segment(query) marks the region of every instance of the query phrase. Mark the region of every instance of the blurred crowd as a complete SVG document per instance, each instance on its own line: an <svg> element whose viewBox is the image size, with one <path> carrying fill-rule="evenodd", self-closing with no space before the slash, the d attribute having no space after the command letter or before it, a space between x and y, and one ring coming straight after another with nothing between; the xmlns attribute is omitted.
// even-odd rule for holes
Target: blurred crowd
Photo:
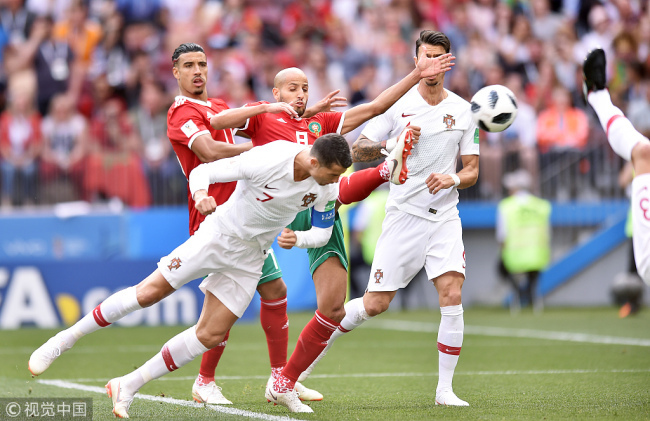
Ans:
<svg viewBox="0 0 650 421"><path fill-rule="evenodd" d="M178 90L171 71L171 53L181 42L196 42L205 47L209 62L208 94L236 107L255 100L272 100L272 79L282 67L300 66L309 77L311 104L338 88L351 105L369 101L413 68L414 42L421 29L438 29L449 36L457 64L446 78L446 86L468 100L484 85L503 84L513 90L519 100L519 113L514 125L503 133L482 133L480 182L466 194L471 198L497 200L503 196L502 174L522 166L533 175L533 191L553 200L598 199L623 196L615 181L622 162L611 152L592 112L581 100L581 62L586 52L597 45L606 49L609 66L610 91L616 104L622 108L640 131L650 135L650 13L647 0L325 0L0 0L0 168L2 208L75 200L98 201L116 197L131 207L186 203L185 180L166 136L166 112Z"/></svg>

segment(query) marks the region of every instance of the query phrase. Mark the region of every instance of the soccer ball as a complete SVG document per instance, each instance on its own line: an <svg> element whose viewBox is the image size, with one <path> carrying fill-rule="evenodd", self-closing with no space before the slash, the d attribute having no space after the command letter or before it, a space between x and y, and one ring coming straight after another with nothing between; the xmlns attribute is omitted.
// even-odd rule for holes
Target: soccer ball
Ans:
<svg viewBox="0 0 650 421"><path fill-rule="evenodd" d="M516 117L518 109L516 98L512 91L506 87L501 85L491 85L482 88L471 98L471 110L473 119L480 128L488 132L500 132L506 129L512 124Z"/></svg>

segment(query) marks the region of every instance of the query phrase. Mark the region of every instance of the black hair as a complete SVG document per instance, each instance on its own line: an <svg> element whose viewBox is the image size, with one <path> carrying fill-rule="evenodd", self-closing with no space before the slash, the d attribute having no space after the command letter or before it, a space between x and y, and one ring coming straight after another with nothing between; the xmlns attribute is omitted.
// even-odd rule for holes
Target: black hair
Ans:
<svg viewBox="0 0 650 421"><path fill-rule="evenodd" d="M346 140L342 135L334 133L329 133L318 138L314 143L311 150L311 154L316 157L321 165L330 168L332 165L337 164L345 169L352 165L352 159L349 145Z"/></svg>
<svg viewBox="0 0 650 421"><path fill-rule="evenodd" d="M180 55L191 52L200 52L205 54L203 47L198 44L194 43L183 43L177 47L174 51L172 55L172 62L175 66L180 56Z"/></svg>
<svg viewBox="0 0 650 421"><path fill-rule="evenodd" d="M426 44L434 46L440 46L445 49L445 53L449 53L451 45L449 38L445 34L441 32L430 30L424 30L420 32L419 40L416 40L416 44L415 51L416 57L418 57L419 49L422 44Z"/></svg>

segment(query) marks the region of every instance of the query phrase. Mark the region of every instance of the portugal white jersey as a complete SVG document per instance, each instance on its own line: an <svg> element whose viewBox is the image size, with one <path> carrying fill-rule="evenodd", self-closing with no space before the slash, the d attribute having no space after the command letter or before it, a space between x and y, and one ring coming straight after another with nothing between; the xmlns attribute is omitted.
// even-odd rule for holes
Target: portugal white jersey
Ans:
<svg viewBox="0 0 650 421"><path fill-rule="evenodd" d="M407 160L408 180L402 185L391 184L386 208L396 207L402 211L434 221L445 220L457 214L458 193L455 187L443 190L434 195L430 194L426 185L426 179L432 173L455 174L459 150L461 155L479 155L478 129L471 116L470 103L452 92L445 89L448 95L439 105L430 106L417 91L417 84L392 106L387 112L372 119L361 133L369 139L378 142L399 135L408 124L421 127L421 135Z"/></svg>
<svg viewBox="0 0 650 421"><path fill-rule="evenodd" d="M207 188L210 183L241 180L229 200L206 218L215 218L220 233L240 238L245 241L257 241L264 250L269 248L277 235L292 222L300 211L313 207L317 211L324 213L333 209L338 195L338 182L321 186L311 177L299 182L294 181L294 161L297 154L309 147L289 142L272 142L265 145L256 147L238 156L200 165L190 175L190 185L192 196L198 190Z"/></svg>

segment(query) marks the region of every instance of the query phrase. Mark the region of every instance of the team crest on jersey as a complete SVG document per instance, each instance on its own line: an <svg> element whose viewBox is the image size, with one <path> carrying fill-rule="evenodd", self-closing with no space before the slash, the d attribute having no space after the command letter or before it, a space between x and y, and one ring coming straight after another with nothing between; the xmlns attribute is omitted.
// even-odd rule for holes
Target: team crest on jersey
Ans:
<svg viewBox="0 0 650 421"><path fill-rule="evenodd" d="M302 206L305 207L309 207L310 204L314 203L315 199L316 199L317 195L313 193L309 193L304 196L302 200L303 200L303 202Z"/></svg>
<svg viewBox="0 0 650 421"><path fill-rule="evenodd" d="M179 269L181 265L182 262L180 258L176 257L174 258L173 258L168 266L168 268L171 272L172 269Z"/></svg>
<svg viewBox="0 0 650 421"><path fill-rule="evenodd" d="M313 133L318 137L320 136L320 133L322 129L320 123L316 122L311 122L308 126L309 131Z"/></svg>
<svg viewBox="0 0 650 421"><path fill-rule="evenodd" d="M452 129L455 124L455 120L452 115L448 114L443 117L443 122L448 130Z"/></svg>
<svg viewBox="0 0 650 421"><path fill-rule="evenodd" d="M381 269L377 269L374 275L376 285L377 284L379 284L381 280L382 280L384 275L383 276L383 272Z"/></svg>

